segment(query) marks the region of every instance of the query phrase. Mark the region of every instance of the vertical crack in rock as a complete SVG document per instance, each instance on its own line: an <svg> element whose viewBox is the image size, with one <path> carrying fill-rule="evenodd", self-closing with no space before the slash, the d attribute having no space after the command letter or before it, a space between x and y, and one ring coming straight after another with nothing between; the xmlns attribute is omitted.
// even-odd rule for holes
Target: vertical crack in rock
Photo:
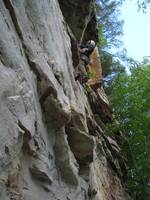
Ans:
<svg viewBox="0 0 150 200"><path fill-rule="evenodd" d="M68 0L64 1L65 0L59 0L59 2L61 9L66 21L70 27L78 42L82 42L91 39L97 41L98 37L98 34L96 28L97 24L96 26L95 6L95 2L90 0L82 2L82 5L81 2L77 0L73 1Z"/></svg>
<svg viewBox="0 0 150 200"><path fill-rule="evenodd" d="M89 166L92 161L93 163L93 159L94 145L95 145L93 137L92 138L89 134L88 136L88 127L86 127L86 121L85 116L80 113L78 113L73 110L72 111L72 115L70 123L66 126L66 132L68 136L68 139L69 145L79 165L79 174L87 183L89 180Z"/></svg>
<svg viewBox="0 0 150 200"><path fill-rule="evenodd" d="M56 132L55 155L56 153L56 162L61 174L62 179L68 184L73 186L77 187L79 183L78 176L78 171L77 167L74 167L78 165L77 164L74 158L74 155L71 153L69 145L68 146L67 136L66 136L64 128L63 128Z"/></svg>
<svg viewBox="0 0 150 200"><path fill-rule="evenodd" d="M76 68L79 62L79 57L78 46L78 42L70 28L66 23L66 25L67 31L71 41L71 50L72 54L73 66Z"/></svg>
<svg viewBox="0 0 150 200"><path fill-rule="evenodd" d="M15 11L13 6L11 0L3 0L4 3L6 8L7 8L10 14L12 20L15 28L18 35L21 40L22 41L23 41L23 37L19 26Z"/></svg>
<svg viewBox="0 0 150 200"><path fill-rule="evenodd" d="M23 132L24 132L23 137L23 144L22 148L24 153L29 152L29 142L32 137L30 132L29 131L21 122L20 120L18 123L18 125Z"/></svg>

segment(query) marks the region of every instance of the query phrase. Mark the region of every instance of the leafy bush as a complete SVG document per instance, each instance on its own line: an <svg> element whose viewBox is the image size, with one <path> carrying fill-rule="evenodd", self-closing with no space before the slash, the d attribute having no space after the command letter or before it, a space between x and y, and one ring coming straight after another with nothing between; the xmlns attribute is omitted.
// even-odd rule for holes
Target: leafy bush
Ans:
<svg viewBox="0 0 150 200"><path fill-rule="evenodd" d="M114 109L115 114L118 116L118 119L121 124L125 134L128 139L129 146L123 144L123 149L128 157L129 163L129 177L128 184L129 190L131 194L135 200L148 200L150 197L150 66L143 66L134 68L131 69L131 74L130 76L126 74L119 75L113 84L111 93L110 100Z"/></svg>
<svg viewBox="0 0 150 200"><path fill-rule="evenodd" d="M89 79L90 78L94 78L96 76L96 72L94 71L89 71L88 74Z"/></svg>

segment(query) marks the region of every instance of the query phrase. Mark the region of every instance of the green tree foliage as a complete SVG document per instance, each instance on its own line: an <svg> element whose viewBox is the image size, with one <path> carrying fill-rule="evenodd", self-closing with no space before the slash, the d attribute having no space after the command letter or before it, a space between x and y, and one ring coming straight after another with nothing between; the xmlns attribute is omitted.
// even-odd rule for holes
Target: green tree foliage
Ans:
<svg viewBox="0 0 150 200"><path fill-rule="evenodd" d="M115 72L116 74L121 71L125 69L124 68L117 56L112 53L110 53L110 49L114 48L119 48L122 44L121 40L119 39L122 34L123 20L120 20L119 17L120 13L119 9L122 3L122 0L98 0L96 1L97 3L96 5L97 13L98 28L99 44L98 42L101 59L101 62L103 70L103 76L106 77L108 76L111 77L111 74ZM108 86L110 78L105 78L105 82Z"/></svg>
<svg viewBox="0 0 150 200"><path fill-rule="evenodd" d="M103 54L101 56L101 62L104 67L103 70L103 76L105 76L109 75L113 73L124 72L125 70L124 66L122 65L118 59L114 59L114 56L106 51L103 51Z"/></svg>
<svg viewBox="0 0 150 200"><path fill-rule="evenodd" d="M113 46L118 47L123 43L119 40L119 36L122 35L122 30L123 20L120 20L119 17L120 13L119 8L122 2L121 0L101 0L97 0L96 2L97 14L97 18L98 26L100 37L100 48L106 47L106 46L101 45L101 39L103 42L103 38L105 38L107 42L106 45L107 43L107 48L112 48Z"/></svg>
<svg viewBox="0 0 150 200"><path fill-rule="evenodd" d="M112 91L110 96L110 100L114 109L114 111L123 129L125 134L128 139L128 145L123 143L123 149L128 157L129 163L129 177L128 184L129 190L134 200L146 200L150 199L150 85L149 87L150 81L150 65L145 66L135 67L131 68L131 75L123 74L118 76L114 82L112 87Z"/></svg>
<svg viewBox="0 0 150 200"><path fill-rule="evenodd" d="M144 13L147 8L147 6L150 2L150 0L138 0L137 2L140 10L141 8L143 11Z"/></svg>
<svg viewBox="0 0 150 200"><path fill-rule="evenodd" d="M103 29L101 25L99 23L97 29L98 27L98 43L99 49L103 49L107 47L108 45L107 39L106 38L103 32Z"/></svg>

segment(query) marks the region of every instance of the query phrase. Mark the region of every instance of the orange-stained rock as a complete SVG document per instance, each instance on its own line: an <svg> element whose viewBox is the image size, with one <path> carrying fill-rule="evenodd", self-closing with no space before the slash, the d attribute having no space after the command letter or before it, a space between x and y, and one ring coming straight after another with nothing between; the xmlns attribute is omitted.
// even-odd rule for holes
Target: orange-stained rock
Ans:
<svg viewBox="0 0 150 200"><path fill-rule="evenodd" d="M99 115L101 119L104 123L108 123L112 122L113 118L112 114L112 110L109 104L107 97L103 88L102 81L102 69L100 61L100 57L99 52L97 47L96 47L91 56L91 63L89 66L89 71L91 75L89 81L88 79L87 85L90 86L91 90L89 93L89 101L91 106L95 113Z"/></svg>
<svg viewBox="0 0 150 200"><path fill-rule="evenodd" d="M88 82L88 85L93 86L93 85L101 83L102 79L102 70L100 60L99 51L98 53L98 49L97 46L91 56L91 64L89 65L89 69L91 76Z"/></svg>

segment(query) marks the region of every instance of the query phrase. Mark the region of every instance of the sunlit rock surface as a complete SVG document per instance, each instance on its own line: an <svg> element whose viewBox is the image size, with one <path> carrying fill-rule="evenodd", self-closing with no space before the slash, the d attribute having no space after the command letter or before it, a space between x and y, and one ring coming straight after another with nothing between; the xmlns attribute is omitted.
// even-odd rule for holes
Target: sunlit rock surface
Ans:
<svg viewBox="0 0 150 200"><path fill-rule="evenodd" d="M105 124L113 120L111 109L109 107L107 99L102 88L101 79L97 73L101 73L100 65L97 65L96 82L91 85L92 89L89 93L79 82L74 80L74 71L78 62L77 43L81 40L93 39L97 40L95 15L93 1L88 0L83 3L81 1L66 0L29 0L0 0L0 200L86 200L90 199L95 200L127 200L128 196L124 187L123 161L121 162L118 155L120 150L117 144L112 138L108 138L103 135L103 128ZM93 57L93 62L99 63L98 57ZM87 24L87 17L89 20Z"/></svg>

